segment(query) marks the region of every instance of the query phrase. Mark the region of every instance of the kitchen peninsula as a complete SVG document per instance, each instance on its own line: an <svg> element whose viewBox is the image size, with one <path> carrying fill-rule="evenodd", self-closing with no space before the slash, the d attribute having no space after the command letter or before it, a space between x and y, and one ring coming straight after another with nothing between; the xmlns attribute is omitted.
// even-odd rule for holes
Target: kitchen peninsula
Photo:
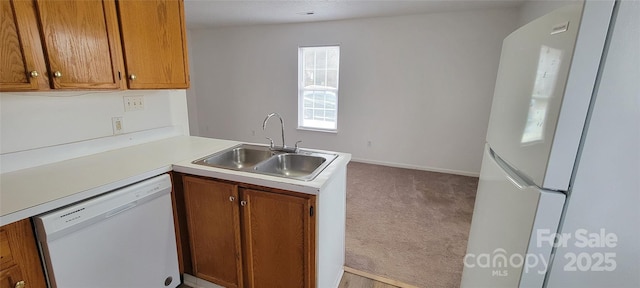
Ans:
<svg viewBox="0 0 640 288"><path fill-rule="evenodd" d="M173 175L174 197L185 191L184 183L199 182L215 182L237 187L257 201L263 196L268 200L274 195L283 195L290 198L305 199L305 205L312 209L303 222L309 234L304 247L309 266L304 278L309 284L304 287L335 287L341 278L344 261L344 246L346 186L346 165L350 160L350 154L332 152L339 156L312 181L306 181L197 165L192 161L240 144L240 142L188 136L178 136L30 168L4 173L0 177L0 224L4 225L21 220L117 189L168 172ZM181 263L181 272L196 274L198 265L182 247L178 247ZM186 220L183 202L174 200L174 212L177 230L183 233ZM178 246L195 243L190 234L181 234L178 238ZM193 218L188 220L194 225L208 223L209 219ZM259 265L259 260L246 259L242 262ZM243 274L252 271L241 271L235 278L242 282ZM254 250L254 256L258 256L259 250ZM271 263L276 269L279 263Z"/></svg>

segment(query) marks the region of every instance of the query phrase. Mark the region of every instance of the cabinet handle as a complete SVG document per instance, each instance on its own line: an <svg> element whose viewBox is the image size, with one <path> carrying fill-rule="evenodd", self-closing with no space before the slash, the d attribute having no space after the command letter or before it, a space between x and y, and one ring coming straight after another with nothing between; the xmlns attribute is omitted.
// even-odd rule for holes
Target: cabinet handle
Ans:
<svg viewBox="0 0 640 288"><path fill-rule="evenodd" d="M131 74L129 77L130 81L131 79L132 81L137 79L137 76L135 74Z"/></svg>
<svg viewBox="0 0 640 288"><path fill-rule="evenodd" d="M38 72L34 70L35 71L31 71L30 73L30 75L32 78L36 78L40 75L39 74Z"/></svg>
<svg viewBox="0 0 640 288"><path fill-rule="evenodd" d="M230 196L229 199L232 203L235 199L235 197L234 196Z"/></svg>
<svg viewBox="0 0 640 288"><path fill-rule="evenodd" d="M240 202L241 206L246 206L247 202L243 200L243 201Z"/></svg>
<svg viewBox="0 0 640 288"><path fill-rule="evenodd" d="M25 281L20 281L16 283L14 287L17 288L24 288L26 285Z"/></svg>
<svg viewBox="0 0 640 288"><path fill-rule="evenodd" d="M62 73L59 71L55 71L53 75L55 78L60 78L62 77Z"/></svg>

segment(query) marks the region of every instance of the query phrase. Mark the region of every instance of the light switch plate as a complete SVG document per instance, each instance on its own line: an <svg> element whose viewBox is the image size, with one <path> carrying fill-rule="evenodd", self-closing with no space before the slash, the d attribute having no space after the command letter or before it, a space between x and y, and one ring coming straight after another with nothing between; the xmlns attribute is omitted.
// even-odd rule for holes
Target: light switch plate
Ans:
<svg viewBox="0 0 640 288"><path fill-rule="evenodd" d="M144 110L144 96L123 96L124 106L124 111L126 112L131 111Z"/></svg>

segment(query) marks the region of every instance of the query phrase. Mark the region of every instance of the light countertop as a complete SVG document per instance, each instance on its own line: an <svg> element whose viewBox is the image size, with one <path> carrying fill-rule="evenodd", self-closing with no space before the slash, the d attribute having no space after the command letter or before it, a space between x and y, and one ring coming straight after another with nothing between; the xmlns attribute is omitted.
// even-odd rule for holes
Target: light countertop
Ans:
<svg viewBox="0 0 640 288"><path fill-rule="evenodd" d="M32 168L0 174L0 226L33 216L137 182L172 170L185 173L259 185L312 194L317 194L332 176L335 170L345 166L350 160L350 154L342 153L312 181L305 181L191 164L192 161L237 145L242 142L188 136L180 136L109 151Z"/></svg>

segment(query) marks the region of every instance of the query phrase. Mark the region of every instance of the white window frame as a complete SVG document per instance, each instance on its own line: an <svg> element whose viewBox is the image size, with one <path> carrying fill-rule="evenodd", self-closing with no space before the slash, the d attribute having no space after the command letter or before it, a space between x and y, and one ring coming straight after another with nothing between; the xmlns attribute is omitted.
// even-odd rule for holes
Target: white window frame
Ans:
<svg viewBox="0 0 640 288"><path fill-rule="evenodd" d="M298 50L298 128L300 130L304 130L324 132L337 133L338 129L338 113L339 91L340 49L340 45L320 45L318 46L300 46ZM334 47L338 49L338 61L336 69L336 88L321 86L313 86L313 88L304 88L304 49L309 48L322 48L324 47L328 48L330 47ZM331 92L335 94L336 99L335 108L335 128L331 128L309 125L304 125L304 93L309 91ZM325 72L325 79L327 77ZM328 110L325 107L324 110Z"/></svg>

